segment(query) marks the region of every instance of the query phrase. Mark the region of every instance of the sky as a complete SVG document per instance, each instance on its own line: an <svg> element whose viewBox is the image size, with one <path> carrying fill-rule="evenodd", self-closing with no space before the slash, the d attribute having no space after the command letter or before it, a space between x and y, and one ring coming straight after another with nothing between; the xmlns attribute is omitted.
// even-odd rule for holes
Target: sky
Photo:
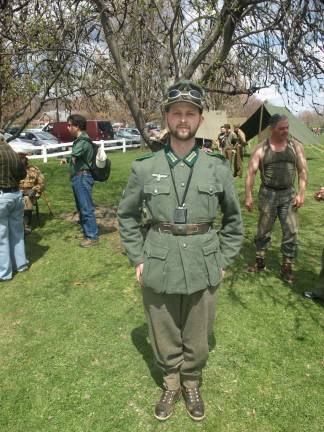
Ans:
<svg viewBox="0 0 324 432"><path fill-rule="evenodd" d="M303 111L309 110L313 110L310 97L298 101L296 96L288 97L284 92L280 94L275 87L270 87L261 90L255 94L256 96L263 101L267 100L270 103L277 106L284 106L290 110L293 114L297 114ZM324 107L324 89L316 95L316 102L320 104Z"/></svg>

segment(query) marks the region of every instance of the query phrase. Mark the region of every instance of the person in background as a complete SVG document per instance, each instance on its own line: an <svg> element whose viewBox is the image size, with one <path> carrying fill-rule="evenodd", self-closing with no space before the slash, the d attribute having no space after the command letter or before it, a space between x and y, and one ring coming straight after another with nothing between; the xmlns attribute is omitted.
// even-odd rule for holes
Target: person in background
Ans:
<svg viewBox="0 0 324 432"><path fill-rule="evenodd" d="M80 243L80 247L86 248L95 246L99 243L98 234L98 227L96 221L95 210L92 198L92 191L94 180L91 174L90 170L93 154L93 145L86 131L86 120L83 116L76 114L72 114L67 119L69 131L74 138L71 155L68 160L70 169L72 188L74 195L76 206L79 214L80 222L84 235L84 239Z"/></svg>
<svg viewBox="0 0 324 432"><path fill-rule="evenodd" d="M25 235L31 234L31 227L33 208L37 200L41 195L45 188L45 180L44 176L38 167L29 164L28 159L26 153L19 153L22 162L25 167L27 174L25 178L20 181L19 188L23 195L24 203L24 225Z"/></svg>
<svg viewBox="0 0 324 432"><path fill-rule="evenodd" d="M244 132L239 128L239 125L235 125L234 128L234 132L237 138L236 142L234 146L235 153L234 154L234 178L237 177L241 178L243 174L243 163L244 149L247 143L246 140Z"/></svg>
<svg viewBox="0 0 324 432"><path fill-rule="evenodd" d="M257 145L250 159L245 188L245 205L248 211L253 211L253 202L252 193L256 172L260 169L261 179L258 204L259 216L257 232L255 237L256 255L256 263L247 269L251 272L260 272L265 270L265 255L271 241L271 231L278 215L282 230L282 237L281 250L283 258L280 273L282 280L289 283L294 283L294 276L292 270L292 265L297 253L298 220L297 211L304 203L305 192L307 183L307 165L303 147L298 142L289 139L289 124L288 119L285 115L275 114L269 119L270 138L263 141ZM298 174L298 192L295 191L294 184L296 173Z"/></svg>
<svg viewBox="0 0 324 432"><path fill-rule="evenodd" d="M22 163L19 156L9 145L2 134L0 134L0 281L11 280L14 271L21 272L27 270L28 266L28 261L26 257L24 239L23 214L24 205L22 195L19 189L19 183L26 175L26 169Z"/></svg>
<svg viewBox="0 0 324 432"><path fill-rule="evenodd" d="M224 155L225 141L225 133L226 131L224 126L221 126L220 130L220 134L218 136L217 141L217 145L218 149L222 155Z"/></svg>
<svg viewBox="0 0 324 432"><path fill-rule="evenodd" d="M237 137L235 133L231 131L231 129L230 124L225 124L224 126L225 130L224 143L224 154L226 158L229 162L230 167L232 167L233 155L235 150L234 149L235 146L237 141Z"/></svg>

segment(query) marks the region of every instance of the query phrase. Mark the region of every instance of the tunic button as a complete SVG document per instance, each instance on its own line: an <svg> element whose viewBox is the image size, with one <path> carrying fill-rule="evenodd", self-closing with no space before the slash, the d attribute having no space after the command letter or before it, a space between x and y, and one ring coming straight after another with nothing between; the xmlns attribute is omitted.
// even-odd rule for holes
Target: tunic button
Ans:
<svg viewBox="0 0 324 432"><path fill-rule="evenodd" d="M213 192L213 188L211 186L209 189L210 192Z"/></svg>
<svg viewBox="0 0 324 432"><path fill-rule="evenodd" d="M184 167L184 163L182 161L180 164L181 167Z"/></svg>
<svg viewBox="0 0 324 432"><path fill-rule="evenodd" d="M183 246L185 249L187 247L186 243L184 243Z"/></svg>
<svg viewBox="0 0 324 432"><path fill-rule="evenodd" d="M156 189L154 189L154 194L157 194L158 192L158 190Z"/></svg>
<svg viewBox="0 0 324 432"><path fill-rule="evenodd" d="M184 187L185 185L185 183L183 181L181 184L181 187Z"/></svg>

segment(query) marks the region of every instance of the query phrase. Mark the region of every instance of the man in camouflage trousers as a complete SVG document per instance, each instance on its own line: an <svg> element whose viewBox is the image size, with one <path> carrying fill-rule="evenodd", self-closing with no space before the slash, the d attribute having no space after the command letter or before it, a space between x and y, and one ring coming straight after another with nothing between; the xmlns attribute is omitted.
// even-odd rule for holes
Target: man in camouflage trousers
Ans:
<svg viewBox="0 0 324 432"><path fill-rule="evenodd" d="M163 374L164 388L161 398L155 406L155 417L162 422L171 416L176 401L183 396L188 414L195 421L203 420L205 413L204 405L200 392L202 372L208 357L208 337L211 333L215 314L216 292L225 271L239 251L242 239L242 223L239 204L234 188L232 175L224 157L215 153L203 152L196 143L195 135L203 119L202 89L192 82L183 80L168 89L168 98L164 105L166 122L170 133L169 139L164 149L138 159L132 163L132 172L118 210L120 234L128 256L135 268L137 280L141 283L144 307L148 324L150 340L156 361ZM222 214L219 231L212 226L219 209ZM143 212L149 224L144 237L141 225Z"/></svg>
<svg viewBox="0 0 324 432"><path fill-rule="evenodd" d="M248 269L252 272L259 272L265 270L265 256L271 240L271 230L278 215L282 230L282 237L281 250L283 258L280 275L285 282L291 283L295 280L292 271L292 265L297 253L297 241L298 227L297 210L303 205L307 179L307 166L303 148L298 142L288 139L289 131L289 124L288 119L285 115L274 114L270 119L270 137L257 145L250 159L246 181L246 188L245 205L248 211L253 211L252 191L256 172L260 169L261 181L258 204L259 214L257 233L255 238L256 254L256 263ZM297 171L298 177L298 193L294 190L294 182Z"/></svg>
<svg viewBox="0 0 324 432"><path fill-rule="evenodd" d="M45 179L39 168L33 165L29 165L27 155L24 153L20 153L21 159L27 171L27 175L24 179L20 181L19 188L23 195L24 205L24 225L25 235L31 234L31 227L33 207L45 188Z"/></svg>

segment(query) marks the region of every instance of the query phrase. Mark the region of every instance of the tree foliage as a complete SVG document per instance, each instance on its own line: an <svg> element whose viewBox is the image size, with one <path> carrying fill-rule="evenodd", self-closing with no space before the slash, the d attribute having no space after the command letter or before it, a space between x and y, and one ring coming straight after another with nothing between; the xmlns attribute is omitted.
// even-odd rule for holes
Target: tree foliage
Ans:
<svg viewBox="0 0 324 432"><path fill-rule="evenodd" d="M251 0L95 0L56 0L48 4L44 1L31 0L27 1L20 0L7 3L2 24L0 48L4 55L0 68L1 80L7 88L0 88L0 107L5 106L7 99L19 102L24 108L32 96L41 95L41 100L57 96L71 101L81 95L83 99L98 95L92 99L103 111L113 96L126 104L141 131L152 113L157 111L166 95L168 85L180 78L194 79L200 82L206 91L207 106L216 109L225 97L237 95L248 97L254 94L260 89L273 86L281 93L298 98L310 98L319 111L317 96L323 91L324 28L323 23L324 4L320 0L275 0L271 1ZM19 80L9 80L14 76Z"/></svg>

